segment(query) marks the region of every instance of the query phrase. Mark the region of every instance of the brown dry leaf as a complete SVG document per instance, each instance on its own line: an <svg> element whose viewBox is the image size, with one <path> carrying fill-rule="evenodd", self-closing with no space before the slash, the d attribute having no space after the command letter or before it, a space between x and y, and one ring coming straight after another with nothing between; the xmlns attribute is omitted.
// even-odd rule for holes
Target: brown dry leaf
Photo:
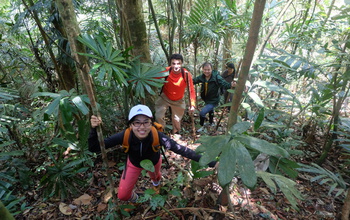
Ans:
<svg viewBox="0 0 350 220"><path fill-rule="evenodd" d="M270 193L268 190L268 189L261 187L260 190L262 191L267 195L271 194Z"/></svg>
<svg viewBox="0 0 350 220"><path fill-rule="evenodd" d="M116 163L115 161L108 161L108 167L113 167L117 164Z"/></svg>
<svg viewBox="0 0 350 220"><path fill-rule="evenodd" d="M59 208L60 211L65 215L71 215L73 211L68 205L64 203L60 203Z"/></svg>
<svg viewBox="0 0 350 220"><path fill-rule="evenodd" d="M201 179L196 179L194 180L194 184L195 186L199 186L199 187L203 188L208 185L208 184L212 182L212 180L208 178L203 178Z"/></svg>
<svg viewBox="0 0 350 220"><path fill-rule="evenodd" d="M97 210L99 213L107 208L107 204L101 203L99 203L97 209Z"/></svg>
<svg viewBox="0 0 350 220"><path fill-rule="evenodd" d="M87 205L91 204L92 197L91 196L87 194L83 194L83 195L73 201L74 204L79 205Z"/></svg>
<svg viewBox="0 0 350 220"><path fill-rule="evenodd" d="M105 203L109 203L107 202L113 197L112 194L112 193L109 187L108 187L104 193L103 192L102 199L103 197L102 201ZM118 188L115 188L115 193L119 192L118 191Z"/></svg>

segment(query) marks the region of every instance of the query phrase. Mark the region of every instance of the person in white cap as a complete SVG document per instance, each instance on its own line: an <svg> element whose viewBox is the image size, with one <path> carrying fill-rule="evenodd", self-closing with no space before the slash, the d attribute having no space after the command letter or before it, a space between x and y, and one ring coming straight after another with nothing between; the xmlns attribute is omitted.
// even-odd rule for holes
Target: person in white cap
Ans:
<svg viewBox="0 0 350 220"><path fill-rule="evenodd" d="M160 190L161 171L160 173L162 161L161 153L159 151L155 152L152 148L152 144L153 140L152 135L151 128L153 124L153 116L151 111L146 105L137 105L132 107L129 113L128 120L128 125L130 126L131 130L129 142L130 144L129 149L127 152L127 162L120 181L118 191L118 197L120 200L134 202L138 199L138 195L133 190L140 174L143 169L140 164L141 161L147 159L153 162L155 170L154 172L147 171L152 181L155 190L158 194ZM180 145L163 133L158 131L159 141L160 145L165 147L165 148L183 156L198 162L201 156L194 151L184 146ZM100 147L96 131L96 127L102 122L101 119L93 115L90 120L92 128L88 140L89 150L92 152L100 152ZM108 148L122 144L125 130L104 139L105 147ZM217 162L213 161L208 166L214 167Z"/></svg>

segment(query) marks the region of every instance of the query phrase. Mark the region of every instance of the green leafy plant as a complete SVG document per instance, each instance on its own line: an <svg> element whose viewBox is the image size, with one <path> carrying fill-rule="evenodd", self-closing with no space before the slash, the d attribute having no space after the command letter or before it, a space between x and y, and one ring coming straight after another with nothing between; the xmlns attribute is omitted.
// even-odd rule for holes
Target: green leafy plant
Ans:
<svg viewBox="0 0 350 220"><path fill-rule="evenodd" d="M275 163L273 169L280 169L281 164L284 166L280 170L287 170L285 164L293 163L286 159L289 157L289 153L284 149L277 145L254 137L248 136L247 131L252 125L248 122L241 122L236 124L231 128L229 133L226 135L210 137L202 137L197 141L202 144L195 150L203 154L198 164L203 166L219 157L218 179L221 186L224 186L231 183L232 179L238 175L242 180L243 184L249 188L254 188L257 182L257 177L261 177L264 181L268 181L269 186L276 191L276 187L272 183L271 178L275 181L287 198L291 203L293 207L297 209L295 199L297 198L301 198L294 186L293 181L281 175L275 174L268 174L257 173L252 159L257 153L262 153L268 155L273 158L278 158L279 161L284 161L282 163ZM288 187L284 187L283 183L288 183ZM290 169L288 172L292 172Z"/></svg>
<svg viewBox="0 0 350 220"><path fill-rule="evenodd" d="M79 188L83 187L86 183L86 180L80 178L78 174L84 173L88 168L81 165L85 162L85 158L79 159L62 159L56 160L51 151L47 149L49 155L52 162L52 164L48 164L45 168L46 172L40 181L40 184L43 189L44 193L44 198L46 199L50 197L59 197L62 199L64 199L71 195L75 195L79 192Z"/></svg>
<svg viewBox="0 0 350 220"><path fill-rule="evenodd" d="M128 84L125 79L127 75L124 70L131 67L127 64L126 64L124 55L121 50L114 49L112 42L106 40L99 36L94 37L89 35L84 35L79 37L78 36L78 40L90 49L94 53L79 53L82 55L95 59L96 62L91 70L91 73L94 74L98 72L98 78L102 81L106 80L105 82L109 85L112 80L118 82L121 86L122 84L126 85Z"/></svg>
<svg viewBox="0 0 350 220"><path fill-rule="evenodd" d="M135 59L131 64L131 68L125 71L128 75L127 80L129 83L127 90L138 98L145 98L148 94L153 95L157 95L153 88L154 87L162 87L164 82L163 77L168 73L164 72L165 68L146 63L141 63L139 59Z"/></svg>
<svg viewBox="0 0 350 220"><path fill-rule="evenodd" d="M282 148L276 145L260 139L248 136L249 135L243 134L250 128L251 124L248 122L242 122L234 125L231 129L228 135L217 136L213 137L202 137L197 141L202 144L197 148L197 152L202 152L203 154L199 162L201 166L205 165L219 157L219 162L220 164L218 172L218 177L220 185L224 186L230 183L233 178L238 175L242 178L243 183L249 188L253 188L257 181L254 165L249 150L252 150L278 157L285 158L289 156L288 152Z"/></svg>
<svg viewBox="0 0 350 220"><path fill-rule="evenodd" d="M340 194L345 193L346 186L347 184L346 183L340 174L336 174L314 163L310 164L312 165L300 164L300 168L296 169L301 172L305 172L317 175L310 179L311 182L318 182L318 184L323 185L328 185L330 188L328 192L329 196L335 189L339 189L336 191L338 191L335 196L339 196Z"/></svg>
<svg viewBox="0 0 350 220"><path fill-rule="evenodd" d="M303 199L303 198L300 192L295 187L296 183L290 179L287 178L280 175L273 174L265 172L259 171L258 170L257 175L257 176L263 179L264 181L274 194L278 193L277 192L277 186L283 193L291 204L294 209L298 210L297 204L297 200L295 199Z"/></svg>

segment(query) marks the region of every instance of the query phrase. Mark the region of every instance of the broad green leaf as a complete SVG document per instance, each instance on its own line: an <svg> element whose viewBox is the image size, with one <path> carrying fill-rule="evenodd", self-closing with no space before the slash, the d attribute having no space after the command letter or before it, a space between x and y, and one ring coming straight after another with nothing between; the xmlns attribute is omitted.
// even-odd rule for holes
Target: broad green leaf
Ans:
<svg viewBox="0 0 350 220"><path fill-rule="evenodd" d="M237 143L236 151L237 169L243 182L248 188L253 189L255 186L257 182L257 178L254 165L254 162L253 162L249 152L248 151L241 143Z"/></svg>
<svg viewBox="0 0 350 220"><path fill-rule="evenodd" d="M264 105L262 101L258 95L254 92L248 92L249 97L252 98L255 103L256 104L260 107L264 107Z"/></svg>
<svg viewBox="0 0 350 220"><path fill-rule="evenodd" d="M233 141L230 141L230 142L224 145L223 147L222 154L221 154L219 162L218 175L219 185L224 186L230 183L235 175L239 173L236 172L237 167L236 166L236 161L238 156L236 150L237 146L237 142Z"/></svg>
<svg viewBox="0 0 350 220"><path fill-rule="evenodd" d="M44 92L37 92L39 93L34 93L31 97L33 98L41 96L47 96L52 98L56 98L60 97L60 94L56 93Z"/></svg>
<svg viewBox="0 0 350 220"><path fill-rule="evenodd" d="M54 114L56 116L57 116L59 104L60 104L61 97L59 96L55 98L47 107L45 111L45 113L49 115Z"/></svg>
<svg viewBox="0 0 350 220"><path fill-rule="evenodd" d="M282 176L279 176L274 178L275 181L283 193L291 204L294 209L299 210L299 209L297 206L297 199L303 199L301 194L295 187L296 183L293 181L289 179Z"/></svg>
<svg viewBox="0 0 350 220"><path fill-rule="evenodd" d="M244 135L241 135L237 137L234 138L239 141L247 147L269 155L272 155L278 157L285 157L285 158L289 157L289 153L287 151L275 144L270 143L264 140L253 137L248 136Z"/></svg>
<svg viewBox="0 0 350 220"><path fill-rule="evenodd" d="M258 171L257 174L257 175L263 179L263 180L271 190L274 193L278 192L277 191L277 187L274 181L272 180L270 174L269 176L267 172Z"/></svg>
<svg viewBox="0 0 350 220"><path fill-rule="evenodd" d="M196 152L200 153L204 153L200 159L199 163L201 166L205 166L212 161L216 160L216 158L221 152L222 148L226 145L229 140L229 137L225 136L221 136L209 137L203 136L197 141L203 144L197 147Z"/></svg>
<svg viewBox="0 0 350 220"><path fill-rule="evenodd" d="M297 173L296 168L300 167L297 163L288 159L284 158L277 158L273 156L270 157L270 161L269 168L271 173L280 174L286 174L290 177L294 179L295 178L298 176L298 171Z"/></svg>
<svg viewBox="0 0 350 220"><path fill-rule="evenodd" d="M151 160L147 159L143 160L140 162L141 167L148 171L152 172L156 171L155 170L154 166Z"/></svg>
<svg viewBox="0 0 350 220"><path fill-rule="evenodd" d="M79 96L77 96L73 98L72 101L79 110L85 115L87 115L89 113L89 109L83 101L81 97Z"/></svg>
<svg viewBox="0 0 350 220"><path fill-rule="evenodd" d="M60 111L60 115L62 120L65 125L69 123L73 120L72 109L72 107L70 103L68 98L64 98L60 100L60 103L59 107Z"/></svg>
<svg viewBox="0 0 350 220"><path fill-rule="evenodd" d="M261 125L264 119L265 115L265 108L261 108L259 112L259 114L256 120L255 119L254 127L255 132Z"/></svg>
<svg viewBox="0 0 350 220"><path fill-rule="evenodd" d="M245 122L241 122L234 124L230 130L231 135L236 135L241 134L247 131L251 126L250 122L244 121Z"/></svg>
<svg viewBox="0 0 350 220"><path fill-rule="evenodd" d="M201 178L206 177L213 174L214 172L213 170L209 171L201 170L198 169L202 168L199 164L199 163L193 160L191 160L191 170L193 174L193 178Z"/></svg>

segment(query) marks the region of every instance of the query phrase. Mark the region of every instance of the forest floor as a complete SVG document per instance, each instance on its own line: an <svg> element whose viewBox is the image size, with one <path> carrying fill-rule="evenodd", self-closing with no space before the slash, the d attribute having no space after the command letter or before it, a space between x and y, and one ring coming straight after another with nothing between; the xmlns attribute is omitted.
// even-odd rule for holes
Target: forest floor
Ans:
<svg viewBox="0 0 350 220"><path fill-rule="evenodd" d="M319 220L340 219L343 202L344 194L336 197L334 192L328 196L329 188L325 184L321 185L315 182L310 182L310 175L299 173L298 177L294 180L298 189L305 199L298 201L299 210L293 209L287 199L281 192L273 193L263 182L259 182L256 188L251 191L243 187L239 179L234 180L229 191L229 197L234 211L230 211L227 204L218 204L218 201L223 201L219 198L222 189L218 184L214 168L207 168L215 173L205 178L192 179L190 175L190 160L184 158L171 152L165 152L171 167L166 168L164 159L162 169L162 185L160 195L154 195L146 189L153 188L149 176L140 176L136 189L146 201L139 204L127 217L120 212L121 208L128 203L117 201L118 214L113 216L112 210L115 205L107 202L112 197L106 188L108 181L100 156L95 162L95 166L87 172L92 172L93 176L87 188L81 189L81 195L64 201L51 199L44 202L40 197L41 193L35 190L27 192L27 205L33 207L16 217L16 219L115 219L175 219L189 220L206 219L280 219L284 220L299 219ZM315 138L312 143L304 147L309 152L302 157L297 158L298 162L308 164L318 159L323 142L322 138ZM120 164L116 163L113 155L109 155L109 168L115 179L115 185L116 191L118 186L118 180L121 176ZM330 153L323 167L333 172L337 172L338 168L333 165L339 163L338 153ZM183 134L181 138L173 137L178 143L193 149L197 147L190 134ZM221 132L209 132L208 135L217 135ZM184 122L183 127L190 127L189 123ZM148 199L153 195L153 200Z"/></svg>

